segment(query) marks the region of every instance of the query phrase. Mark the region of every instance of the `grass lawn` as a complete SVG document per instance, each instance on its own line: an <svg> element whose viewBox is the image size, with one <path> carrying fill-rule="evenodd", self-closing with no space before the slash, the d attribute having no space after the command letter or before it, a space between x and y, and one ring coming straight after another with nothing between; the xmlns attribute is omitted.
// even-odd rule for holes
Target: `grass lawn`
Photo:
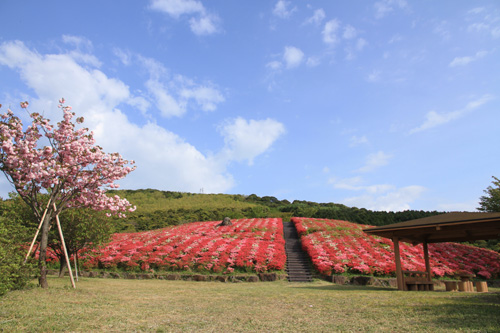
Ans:
<svg viewBox="0 0 500 333"><path fill-rule="evenodd" d="M406 292L375 287L341 286L322 281L301 284L282 281L263 283L235 283L81 278L76 290L71 289L68 278L61 279L49 278L49 290L38 288L11 292L0 298L0 331L175 331L235 332L242 331L287 331L322 332L337 330L346 331L500 331L500 289L493 289L487 294L470 293L432 292Z"/></svg>

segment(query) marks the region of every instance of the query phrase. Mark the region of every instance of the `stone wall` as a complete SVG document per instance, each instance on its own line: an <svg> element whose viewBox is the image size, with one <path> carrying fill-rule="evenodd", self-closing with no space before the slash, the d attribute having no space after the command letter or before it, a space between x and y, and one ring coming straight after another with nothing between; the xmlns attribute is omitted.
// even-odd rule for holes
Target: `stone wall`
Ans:
<svg viewBox="0 0 500 333"><path fill-rule="evenodd" d="M78 275L82 277L99 278L112 278L116 279L121 278L126 279L147 280L151 279L168 280L199 281L234 282L232 283L247 282L269 282L286 279L286 275L274 273L260 273L253 275L212 275L192 274L170 273L163 273L159 274L153 273L143 273L121 272L89 271L81 271ZM58 275L58 270L49 270L49 274L54 275Z"/></svg>

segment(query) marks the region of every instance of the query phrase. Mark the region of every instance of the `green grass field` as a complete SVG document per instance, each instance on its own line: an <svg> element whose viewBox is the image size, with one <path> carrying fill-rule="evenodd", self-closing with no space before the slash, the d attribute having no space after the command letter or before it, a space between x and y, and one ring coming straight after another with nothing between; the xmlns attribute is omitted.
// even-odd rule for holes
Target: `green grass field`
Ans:
<svg viewBox="0 0 500 333"><path fill-rule="evenodd" d="M71 289L68 279L49 278L50 289L45 290L35 287L31 289L11 292L0 298L0 331L167 331L177 332L194 331L217 332L260 331L287 332L296 331L310 332L343 331L500 331L500 289L493 289L487 294L470 293L432 292L405 292L375 287L341 286L318 280L312 283L300 284L291 284L285 281L252 283L229 283L151 280L99 279L81 278L76 290Z"/></svg>

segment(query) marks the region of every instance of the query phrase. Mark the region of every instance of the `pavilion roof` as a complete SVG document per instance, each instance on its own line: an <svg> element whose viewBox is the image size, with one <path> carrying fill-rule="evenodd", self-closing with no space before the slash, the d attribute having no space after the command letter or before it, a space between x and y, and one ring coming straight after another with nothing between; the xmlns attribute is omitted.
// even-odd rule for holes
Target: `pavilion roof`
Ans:
<svg viewBox="0 0 500 333"><path fill-rule="evenodd" d="M455 241L467 241L491 239L496 239L500 238L500 213L482 213L460 212L452 212L414 220L366 229L363 231L369 234L376 235L387 238L399 237L399 240L411 243L431 243Z"/></svg>

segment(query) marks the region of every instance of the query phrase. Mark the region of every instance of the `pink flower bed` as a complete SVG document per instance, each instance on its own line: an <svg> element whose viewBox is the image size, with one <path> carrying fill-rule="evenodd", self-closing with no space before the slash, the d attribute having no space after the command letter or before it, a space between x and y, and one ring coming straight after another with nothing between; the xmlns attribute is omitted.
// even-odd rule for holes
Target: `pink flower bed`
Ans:
<svg viewBox="0 0 500 333"><path fill-rule="evenodd" d="M248 219L232 220L233 225L216 227L221 221L191 223L179 226L144 232L115 234L109 244L83 257L84 265L87 269L96 268L108 268L139 269L143 271L158 270L187 270L230 273L237 269L247 271L263 272L283 269L286 261L282 223L280 218L268 218L266 219Z"/></svg>
<svg viewBox="0 0 500 333"><path fill-rule="evenodd" d="M362 230L372 226L366 225L361 225L343 221L335 220L304 218L292 218L300 236L303 249L309 254L316 269L321 273L327 275L347 272L378 275L395 275L394 250L392 240L366 234ZM467 272L487 279L500 277L500 254L494 251L456 243L438 243L429 245L429 253L433 276L452 276L459 272ZM400 247L403 270L425 271L422 245L413 246L406 243L400 243Z"/></svg>

